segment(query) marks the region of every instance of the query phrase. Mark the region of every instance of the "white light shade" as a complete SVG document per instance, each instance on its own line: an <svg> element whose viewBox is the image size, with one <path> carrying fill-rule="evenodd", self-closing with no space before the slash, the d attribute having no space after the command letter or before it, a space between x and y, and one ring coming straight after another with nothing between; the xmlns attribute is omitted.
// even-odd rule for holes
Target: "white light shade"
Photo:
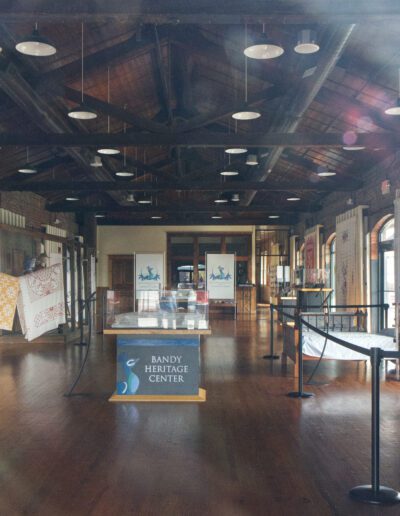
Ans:
<svg viewBox="0 0 400 516"><path fill-rule="evenodd" d="M115 155L120 153L120 150L119 150L115 148L101 148L96 151L100 154L107 155Z"/></svg>
<svg viewBox="0 0 400 516"><path fill-rule="evenodd" d="M272 219L277 219L281 217L278 215L271 215L267 218Z"/></svg>
<svg viewBox="0 0 400 516"><path fill-rule="evenodd" d="M210 218L215 219L222 219L222 216L218 215L214 215Z"/></svg>
<svg viewBox="0 0 400 516"><path fill-rule="evenodd" d="M249 108L245 110L236 112L232 114L232 118L236 119L237 120L252 120L257 119L261 117L261 113L259 111L255 110Z"/></svg>
<svg viewBox="0 0 400 516"><path fill-rule="evenodd" d="M56 53L56 49L47 39L40 35L36 28L32 33L32 34L24 38L21 42L17 43L15 47L17 51L25 55L37 57L43 57L50 56Z"/></svg>
<svg viewBox="0 0 400 516"><path fill-rule="evenodd" d="M295 196L287 198L287 201L298 201L302 200L298 197L293 197Z"/></svg>
<svg viewBox="0 0 400 516"><path fill-rule="evenodd" d="M33 166L28 163L26 163L26 164L18 169L18 172L25 174L33 174L37 173L37 169Z"/></svg>
<svg viewBox="0 0 400 516"><path fill-rule="evenodd" d="M81 103L80 105L72 109L67 113L70 118L82 120L89 120L97 118L97 114L95 111Z"/></svg>
<svg viewBox="0 0 400 516"><path fill-rule="evenodd" d="M102 167L102 163L101 158L100 156L94 156L93 160L90 164L90 166L97 168L98 167Z"/></svg>
<svg viewBox="0 0 400 516"><path fill-rule="evenodd" d="M134 172L126 170L122 170L115 173L116 176L123 177L132 177L134 176Z"/></svg>
<svg viewBox="0 0 400 516"><path fill-rule="evenodd" d="M249 154L247 157L246 161L246 165L253 166L259 165L258 164L258 162L257 155L253 154Z"/></svg>
<svg viewBox="0 0 400 516"><path fill-rule="evenodd" d="M335 176L336 174L336 172L327 170L324 170L319 172L316 174L320 177L328 177Z"/></svg>
<svg viewBox="0 0 400 516"><path fill-rule="evenodd" d="M217 198L219 199L215 199L214 202L217 203L226 203L228 202L227 199L221 198Z"/></svg>
<svg viewBox="0 0 400 516"><path fill-rule="evenodd" d="M73 202L75 201L79 201L79 198L71 196L69 196L64 199L67 201Z"/></svg>
<svg viewBox="0 0 400 516"><path fill-rule="evenodd" d="M230 154L242 154L247 152L247 150L246 148L236 147L234 148L229 148L225 149L225 153Z"/></svg>
<svg viewBox="0 0 400 516"><path fill-rule="evenodd" d="M364 150L365 148L365 146L349 145L351 146L342 146L343 150L350 151L355 151Z"/></svg>
<svg viewBox="0 0 400 516"><path fill-rule="evenodd" d="M220 175L225 176L235 176L239 175L239 172L235 170L222 170L220 173Z"/></svg>
<svg viewBox="0 0 400 516"><path fill-rule="evenodd" d="M270 41L265 34L261 34L244 50L244 54L249 58L256 59L271 59L276 58L280 56L284 53L284 49L279 45Z"/></svg>
<svg viewBox="0 0 400 516"><path fill-rule="evenodd" d="M147 198L142 198L144 199L139 199L137 202L140 204L150 204L152 203L151 199Z"/></svg>
<svg viewBox="0 0 400 516"><path fill-rule="evenodd" d="M239 194L238 193L234 193L232 196L231 200L234 202L239 202L240 200Z"/></svg>
<svg viewBox="0 0 400 516"><path fill-rule="evenodd" d="M295 52L302 54L311 54L317 52L320 48L316 41L316 35L315 31L310 30L306 29L299 32L297 44L294 48Z"/></svg>
<svg viewBox="0 0 400 516"><path fill-rule="evenodd" d="M396 116L400 115L400 98L398 98L395 106L390 107L385 110L385 114L389 115L393 115Z"/></svg>
<svg viewBox="0 0 400 516"><path fill-rule="evenodd" d="M152 216L151 219L156 220L162 219L162 217L160 216Z"/></svg>
<svg viewBox="0 0 400 516"><path fill-rule="evenodd" d="M105 218L105 215L100 213L99 213L95 215L95 218Z"/></svg>

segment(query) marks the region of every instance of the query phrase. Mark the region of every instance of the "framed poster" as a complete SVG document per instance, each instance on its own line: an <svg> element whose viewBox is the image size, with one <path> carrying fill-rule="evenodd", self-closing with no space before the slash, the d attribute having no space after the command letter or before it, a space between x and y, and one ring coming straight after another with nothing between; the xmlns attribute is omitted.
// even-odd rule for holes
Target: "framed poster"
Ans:
<svg viewBox="0 0 400 516"><path fill-rule="evenodd" d="M136 296L138 299L138 292L143 291L152 291L162 289L164 286L164 253L153 253L143 254L137 253L135 256L135 284Z"/></svg>
<svg viewBox="0 0 400 516"><path fill-rule="evenodd" d="M209 299L228 300L235 300L235 283L236 279L235 266L235 254L206 254L206 276L207 280L206 285L209 295Z"/></svg>

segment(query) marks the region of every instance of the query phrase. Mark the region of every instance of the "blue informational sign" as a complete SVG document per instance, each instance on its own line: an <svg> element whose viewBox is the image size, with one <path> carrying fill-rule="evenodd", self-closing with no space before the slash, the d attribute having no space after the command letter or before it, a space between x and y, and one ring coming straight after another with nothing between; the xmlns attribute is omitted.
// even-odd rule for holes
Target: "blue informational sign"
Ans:
<svg viewBox="0 0 400 516"><path fill-rule="evenodd" d="M116 390L118 395L197 395L199 388L200 357L199 352L200 336L163 335L157 336L117 336L117 386Z"/></svg>

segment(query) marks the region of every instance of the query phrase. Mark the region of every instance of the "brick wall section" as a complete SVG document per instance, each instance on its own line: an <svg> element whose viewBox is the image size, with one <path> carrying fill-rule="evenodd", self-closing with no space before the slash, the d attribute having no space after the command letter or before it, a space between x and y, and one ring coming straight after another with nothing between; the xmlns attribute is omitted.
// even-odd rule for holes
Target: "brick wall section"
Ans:
<svg viewBox="0 0 400 516"><path fill-rule="evenodd" d="M42 225L46 224L54 225L54 221L56 217L60 220L59 228L67 230L68 235L77 234L78 231L74 214L66 213L56 213L50 212L45 209L46 199L36 194L28 192L0 192L0 207L26 217L26 229L30 229L42 231Z"/></svg>
<svg viewBox="0 0 400 516"><path fill-rule="evenodd" d="M369 209L367 210L369 231L371 231L377 222L384 216L388 214L393 214L394 209L393 204L396 188L400 188L400 156L391 155L382 162L365 173L360 172L357 177L362 180L364 184L362 188L354 192L336 192L329 194L321 200L322 209L318 212L306 214L302 215L299 222L294 229L294 234L299 235L301 243L303 239L305 230L317 224L323 224L324 242L335 230L335 220L337 215L346 211L353 207L346 204L347 199L352 195L354 200L354 206L361 205L368 205ZM391 192L386 195L382 195L381 190L381 182L385 179L389 179L391 183ZM333 178L333 181L339 181L339 178Z"/></svg>

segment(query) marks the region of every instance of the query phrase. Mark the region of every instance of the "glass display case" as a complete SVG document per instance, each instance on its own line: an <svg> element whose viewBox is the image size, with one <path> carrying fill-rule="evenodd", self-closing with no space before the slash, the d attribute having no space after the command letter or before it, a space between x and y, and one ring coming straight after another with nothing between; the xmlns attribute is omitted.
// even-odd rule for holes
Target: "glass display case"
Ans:
<svg viewBox="0 0 400 516"><path fill-rule="evenodd" d="M104 320L106 329L154 329L175 330L179 329L192 330L203 330L209 328L208 299L208 293L203 290L188 289L173 290L139 291L135 295L132 291L132 305L135 310L128 312L124 310L126 293L118 290L107 290L105 294L105 315Z"/></svg>

